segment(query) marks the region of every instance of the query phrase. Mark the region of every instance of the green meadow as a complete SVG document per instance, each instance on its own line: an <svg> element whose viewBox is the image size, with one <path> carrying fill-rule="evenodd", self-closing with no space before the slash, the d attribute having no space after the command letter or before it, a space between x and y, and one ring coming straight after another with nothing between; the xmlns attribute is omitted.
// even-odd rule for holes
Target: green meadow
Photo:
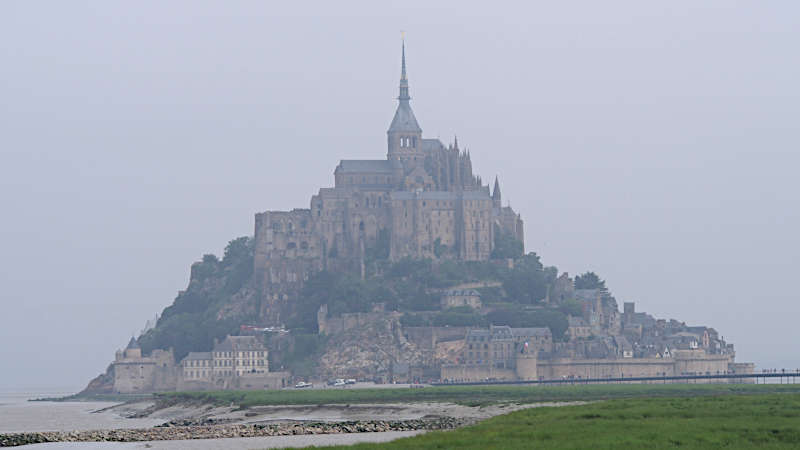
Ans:
<svg viewBox="0 0 800 450"><path fill-rule="evenodd" d="M306 405L329 404L446 402L475 406L503 403L528 403L566 401L589 401L615 399L673 397L716 396L735 394L800 393L800 384L770 384L764 385L742 384L621 384L617 385L599 384L591 385L538 386L533 385L495 386L440 386L420 388L322 389L302 390L228 391L163 393L155 395L158 400L166 404L183 402L225 405L234 404L243 408L266 405Z"/></svg>
<svg viewBox="0 0 800 450"><path fill-rule="evenodd" d="M574 406L533 408L495 417L472 426L450 431L432 432L383 444L362 444L350 447L329 447L325 448L372 449L624 449L800 449L800 394L792 393L740 395L734 390L726 394L686 397L622 398Z"/></svg>

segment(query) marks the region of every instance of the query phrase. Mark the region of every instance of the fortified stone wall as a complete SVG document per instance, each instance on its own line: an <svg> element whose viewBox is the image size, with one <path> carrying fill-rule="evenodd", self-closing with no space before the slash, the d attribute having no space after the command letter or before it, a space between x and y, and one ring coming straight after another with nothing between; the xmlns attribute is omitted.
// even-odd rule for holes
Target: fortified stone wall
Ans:
<svg viewBox="0 0 800 450"><path fill-rule="evenodd" d="M511 381L519 379L514 369L504 368L497 368L487 364L476 364L472 365L462 364L452 364L448 365L442 365L441 372L441 379L452 382L460 382L477 381L494 380Z"/></svg>
<svg viewBox="0 0 800 450"><path fill-rule="evenodd" d="M674 361L670 359L652 358L628 358L615 360L603 359L587 359L583 360L569 359L541 360L538 365L538 378L543 379L584 378L617 378L622 377L661 376L674 374Z"/></svg>
<svg viewBox="0 0 800 450"><path fill-rule="evenodd" d="M726 373L729 369L729 363L733 361L732 355L726 354L707 354L703 349L696 349L694 350L673 350L673 359L675 360L674 375L693 374L709 374Z"/></svg>
<svg viewBox="0 0 800 450"><path fill-rule="evenodd" d="M395 312L376 311L361 313L345 313L338 317L327 317L327 305L322 305L317 315L318 329L320 334L335 335L350 330L378 322L391 317L399 318L400 314Z"/></svg>
<svg viewBox="0 0 800 450"><path fill-rule="evenodd" d="M633 358L611 359L575 359L567 358L546 360L526 359L522 354L516 359L517 369L514 376L509 375L504 369L498 369L488 365L478 365L462 364L442 366L442 379L468 381L480 381L488 378L529 380L538 379L552 380L557 379L615 378L632 377L651 377L693 375L708 375L725 374L730 372L741 373L752 373L753 364L731 363L731 355L710 355L701 350L679 351L671 358Z"/></svg>
<svg viewBox="0 0 800 450"><path fill-rule="evenodd" d="M255 390L272 389L281 389L291 386L291 374L288 372L267 372L269 373L247 374L235 377L231 377L219 378L211 380L187 380L182 378L177 382L177 391L204 391L226 389Z"/></svg>
<svg viewBox="0 0 800 450"><path fill-rule="evenodd" d="M150 357L127 357L116 360L113 364L114 372L114 392L121 393L136 393L170 391L175 389L178 381L178 369L175 365L172 351L154 350Z"/></svg>

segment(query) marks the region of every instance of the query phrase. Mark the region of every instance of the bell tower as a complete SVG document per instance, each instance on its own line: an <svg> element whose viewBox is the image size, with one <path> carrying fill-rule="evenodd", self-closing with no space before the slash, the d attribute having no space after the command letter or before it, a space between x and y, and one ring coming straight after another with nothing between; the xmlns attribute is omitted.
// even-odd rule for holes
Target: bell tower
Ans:
<svg viewBox="0 0 800 450"><path fill-rule="evenodd" d="M407 169L424 163L424 154L422 150L422 131L410 106L409 86L406 71L405 47L403 38L402 48L401 77L399 87L398 106L393 119L387 133L388 148L387 159L392 160L400 160Z"/></svg>

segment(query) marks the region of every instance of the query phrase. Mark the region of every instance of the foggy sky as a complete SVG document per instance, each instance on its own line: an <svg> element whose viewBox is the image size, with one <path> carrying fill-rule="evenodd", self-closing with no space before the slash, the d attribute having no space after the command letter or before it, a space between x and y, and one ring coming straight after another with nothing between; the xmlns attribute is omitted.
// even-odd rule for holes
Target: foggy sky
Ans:
<svg viewBox="0 0 800 450"><path fill-rule="evenodd" d="M412 105L425 135L450 142L454 135L470 150L475 170L487 181L499 174L503 196L525 219L526 249L541 254L544 263L574 274L593 269L604 279L619 301L636 301L637 310L714 328L737 348L737 360L756 362L759 367L800 367L791 331L796 330L799 208L798 153L800 5L795 2L519 2L454 2L433 7L424 2L324 2L296 7L284 2L58 2L0 1L0 354L0 389L79 388L104 369L115 353L187 285L190 264L208 252L220 254L229 239L253 233L253 214L263 210L305 207L318 188L333 185L332 171L340 159L385 158L387 128L396 107L401 30L405 30Z"/></svg>

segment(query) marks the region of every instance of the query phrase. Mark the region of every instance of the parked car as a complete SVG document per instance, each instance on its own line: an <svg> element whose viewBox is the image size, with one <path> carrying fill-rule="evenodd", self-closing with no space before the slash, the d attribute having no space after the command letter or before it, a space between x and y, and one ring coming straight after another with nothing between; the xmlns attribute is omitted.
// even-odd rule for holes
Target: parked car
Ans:
<svg viewBox="0 0 800 450"><path fill-rule="evenodd" d="M346 384L345 380L343 379L336 379L333 386L345 386Z"/></svg>
<svg viewBox="0 0 800 450"><path fill-rule="evenodd" d="M313 387L313 383L310 383L301 381L301 382L296 383L295 388L301 389L299 388L309 388Z"/></svg>
<svg viewBox="0 0 800 450"><path fill-rule="evenodd" d="M349 385L350 384L356 384L356 380L354 379L349 379L345 380L345 383Z"/></svg>

